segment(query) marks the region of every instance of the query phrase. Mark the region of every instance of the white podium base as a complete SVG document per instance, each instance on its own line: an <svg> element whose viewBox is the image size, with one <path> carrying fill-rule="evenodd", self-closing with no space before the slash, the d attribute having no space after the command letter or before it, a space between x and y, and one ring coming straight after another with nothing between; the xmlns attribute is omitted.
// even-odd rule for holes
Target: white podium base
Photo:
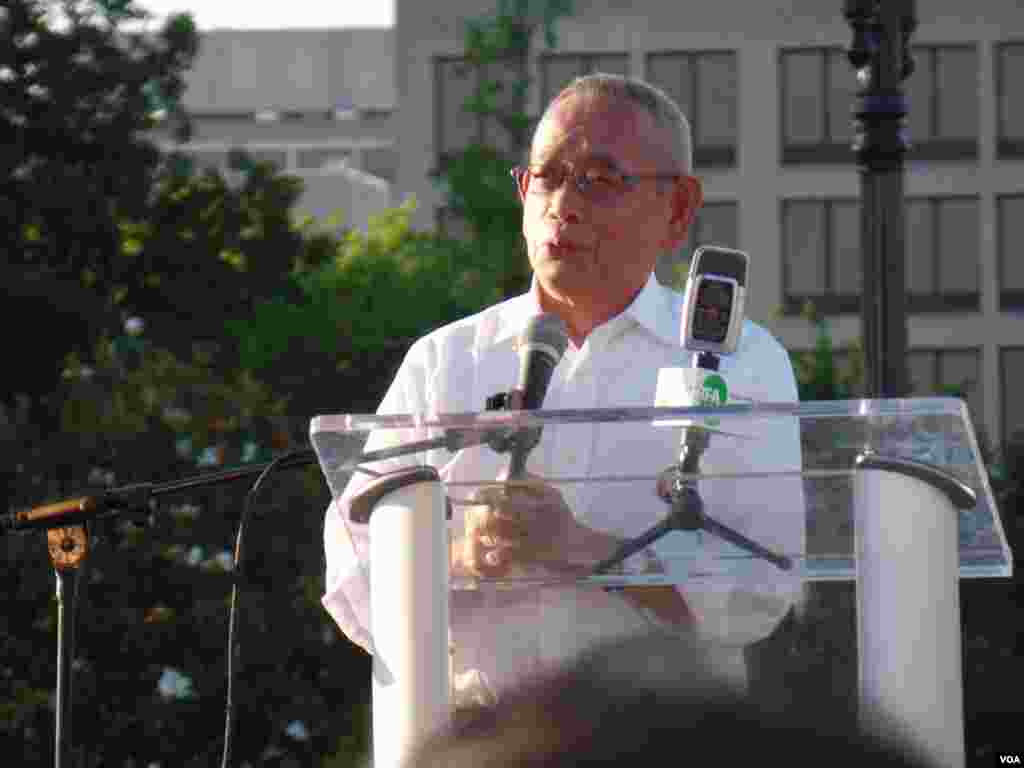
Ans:
<svg viewBox="0 0 1024 768"><path fill-rule="evenodd" d="M371 624L375 647L372 688L372 746L374 768L398 768L420 741L447 723L450 715L449 694L448 634L449 570L445 496L442 484L436 481L405 486L384 496L375 506L370 519L371 595Z"/></svg>
<svg viewBox="0 0 1024 768"><path fill-rule="evenodd" d="M963 768L965 759L958 565L958 514L948 494L924 481L894 472L868 469L857 473L855 482L858 649L862 724L885 735L881 721L892 721L897 736L915 744L941 768Z"/></svg>

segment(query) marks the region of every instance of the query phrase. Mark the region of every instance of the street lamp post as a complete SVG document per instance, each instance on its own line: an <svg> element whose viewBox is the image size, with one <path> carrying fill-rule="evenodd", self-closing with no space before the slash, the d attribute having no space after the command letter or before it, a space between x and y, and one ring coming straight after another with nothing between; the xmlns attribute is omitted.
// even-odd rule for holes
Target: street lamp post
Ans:
<svg viewBox="0 0 1024 768"><path fill-rule="evenodd" d="M849 61L856 71L858 83L854 146L861 178L862 280L862 328L865 358L866 397L904 397L908 392L906 361L907 339L905 280L903 174L904 157L909 146L905 120L907 108L901 82L914 70L907 43L916 25L915 0L844 0L843 12L854 33L848 52Z"/></svg>

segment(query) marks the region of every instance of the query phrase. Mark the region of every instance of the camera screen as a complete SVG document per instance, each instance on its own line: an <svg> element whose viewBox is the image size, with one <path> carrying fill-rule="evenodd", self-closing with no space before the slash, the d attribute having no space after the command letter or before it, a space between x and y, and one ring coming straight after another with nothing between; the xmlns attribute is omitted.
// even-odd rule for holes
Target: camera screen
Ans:
<svg viewBox="0 0 1024 768"><path fill-rule="evenodd" d="M722 280L703 278L698 285L693 322L693 337L698 340L713 343L724 343L728 333L733 301L734 286L730 283Z"/></svg>

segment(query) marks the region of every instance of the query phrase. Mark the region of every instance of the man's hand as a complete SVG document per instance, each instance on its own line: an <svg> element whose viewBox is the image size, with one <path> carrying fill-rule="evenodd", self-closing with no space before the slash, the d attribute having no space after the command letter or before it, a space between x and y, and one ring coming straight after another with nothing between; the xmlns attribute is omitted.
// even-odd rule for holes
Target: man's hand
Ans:
<svg viewBox="0 0 1024 768"><path fill-rule="evenodd" d="M472 495L474 503L465 510L465 535L459 544L456 556L465 570L474 575L484 577L502 577L516 564L541 565L557 571L582 571L612 549L614 539L577 523L560 492L535 476L528 476L502 485L484 487Z"/></svg>
<svg viewBox="0 0 1024 768"><path fill-rule="evenodd" d="M465 535L456 542L453 554L453 570L479 577L499 578L508 575L516 565L541 565L552 571L576 575L588 574L595 565L615 552L622 543L621 539L577 523L560 492L537 477L531 475L502 485L487 486L474 493L471 498L475 503L465 509ZM693 628L694 617L685 600L673 586L626 586L619 594L666 624Z"/></svg>

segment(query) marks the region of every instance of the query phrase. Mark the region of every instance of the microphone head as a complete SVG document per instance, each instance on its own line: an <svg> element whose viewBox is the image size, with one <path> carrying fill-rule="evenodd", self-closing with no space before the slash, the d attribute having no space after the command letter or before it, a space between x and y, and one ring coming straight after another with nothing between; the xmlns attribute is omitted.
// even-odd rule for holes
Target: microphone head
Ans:
<svg viewBox="0 0 1024 768"><path fill-rule="evenodd" d="M566 324L559 316L553 313L543 313L531 318L518 338L518 344L521 357L524 353L524 348L535 347L540 351L554 359L555 365L561 359L568 345L568 332Z"/></svg>
<svg viewBox="0 0 1024 768"><path fill-rule="evenodd" d="M564 354L568 344L568 330L563 320L557 314L545 313L531 318L518 338L518 352L520 359L520 374L518 388L523 394L523 409L540 409L553 371Z"/></svg>

